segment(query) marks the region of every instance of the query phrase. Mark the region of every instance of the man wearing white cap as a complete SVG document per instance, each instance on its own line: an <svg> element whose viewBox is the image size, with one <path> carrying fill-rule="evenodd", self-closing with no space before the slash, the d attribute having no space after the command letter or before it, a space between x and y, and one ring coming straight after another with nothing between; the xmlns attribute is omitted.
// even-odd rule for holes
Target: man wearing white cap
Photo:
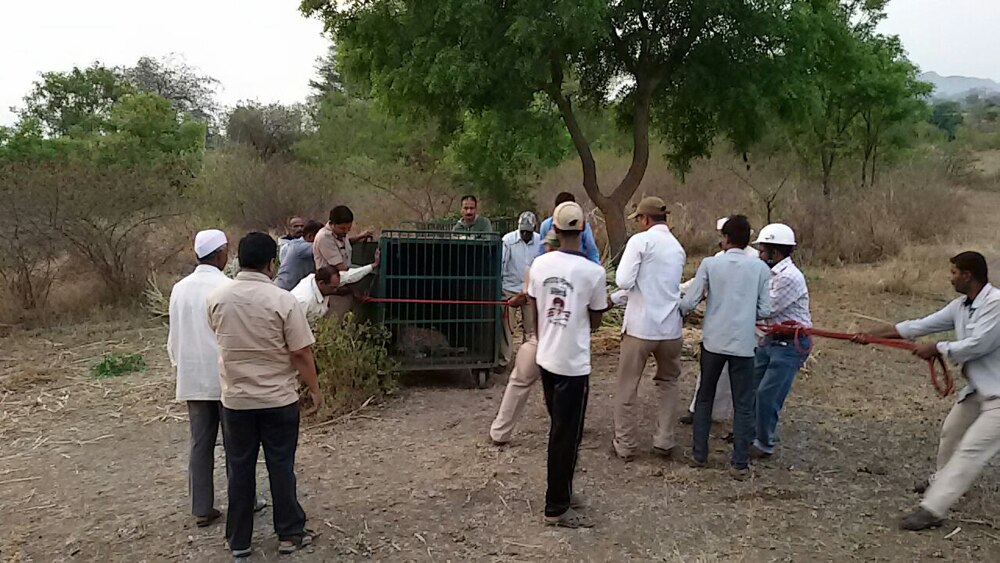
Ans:
<svg viewBox="0 0 1000 563"><path fill-rule="evenodd" d="M576 202L567 202L558 206L553 213L553 225L559 240L560 249L536 258L531 267L527 292L537 314L538 343L536 361L540 369L546 406L550 417L550 429L547 457L547 487L544 512L546 524L573 528L590 527L590 522L573 508L573 481L586 410L591 368L590 332L600 326L602 315L609 307L604 268L588 260L581 250L581 237L585 227L584 213Z"/></svg>
<svg viewBox="0 0 1000 563"><path fill-rule="evenodd" d="M712 422L727 423L732 420L732 397L728 369L727 365L720 376L712 412ZM696 397L701 382L700 372L696 381L696 388L687 412L680 418L680 422L687 424L692 424ZM741 251L752 258L758 258L758 251L750 245ZM716 229L720 234L729 217L719 218L716 224ZM682 295L686 293L695 280L691 279L680 285ZM714 256L722 256L725 252L721 250Z"/></svg>
<svg viewBox="0 0 1000 563"><path fill-rule="evenodd" d="M200 231L195 238L194 251L199 264L193 273L177 283L171 292L169 306L168 354L177 373L176 400L187 402L190 425L189 488L193 514L199 527L208 526L222 516L214 506L214 489L213 482L214 452L220 423L221 401L217 341L208 321L207 297L216 289L233 282L221 272L228 261L228 247L226 235L220 230Z"/></svg>
<svg viewBox="0 0 1000 563"><path fill-rule="evenodd" d="M536 216L531 211L524 211L519 217L518 229L507 233L502 239L502 289L504 298L508 300L521 293L525 274L536 256L541 245L541 236L535 232ZM501 353L502 365L506 366L512 358L513 338L513 312L516 307L510 307L503 323L504 330L501 345ZM515 309L520 309L521 322L524 339L528 340L535 330L535 320L532 308L527 303Z"/></svg>

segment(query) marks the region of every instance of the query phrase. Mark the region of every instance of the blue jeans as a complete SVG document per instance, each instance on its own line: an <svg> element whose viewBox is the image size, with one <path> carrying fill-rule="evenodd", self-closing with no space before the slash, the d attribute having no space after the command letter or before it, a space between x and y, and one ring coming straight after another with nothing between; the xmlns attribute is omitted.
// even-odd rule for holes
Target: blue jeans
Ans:
<svg viewBox="0 0 1000 563"><path fill-rule="evenodd" d="M733 429L734 436L732 460L732 466L738 469L745 469L749 463L749 448L753 433L753 376L754 358L733 356L713 353L707 350L702 346L700 358L701 376L701 384L697 391L693 421L693 439L692 443L693 457L696 461L707 462L709 447L709 437L712 421L712 412L716 390L723 368L728 365L734 410Z"/></svg>
<svg viewBox="0 0 1000 563"><path fill-rule="evenodd" d="M753 446L770 455L774 450L779 414L786 398L789 393L796 375L806 360L811 346L811 337L800 335L797 346L794 340L779 340L765 339L756 350L754 376L754 408L756 419L756 435Z"/></svg>

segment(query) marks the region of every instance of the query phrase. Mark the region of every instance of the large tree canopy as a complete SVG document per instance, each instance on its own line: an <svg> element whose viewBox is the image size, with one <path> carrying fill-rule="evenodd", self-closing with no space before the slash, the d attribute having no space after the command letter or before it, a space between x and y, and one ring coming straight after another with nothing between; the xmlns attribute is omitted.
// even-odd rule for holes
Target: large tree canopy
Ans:
<svg viewBox="0 0 1000 563"><path fill-rule="evenodd" d="M373 94L395 109L427 111L446 119L462 112L526 111L541 93L558 111L581 161L584 189L605 215L613 253L625 246L624 209L639 187L649 160L651 130L666 143L671 161L683 172L692 158L707 154L716 135L729 132L741 145L755 136L754 80L780 53L785 14L797 0L542 0L507 2L475 0L364 0L348 3L302 0L303 12L321 17L334 37L344 72L358 81L370 84ZM624 177L610 191L600 187L591 144L579 121L581 105L612 105L633 135L632 163Z"/></svg>

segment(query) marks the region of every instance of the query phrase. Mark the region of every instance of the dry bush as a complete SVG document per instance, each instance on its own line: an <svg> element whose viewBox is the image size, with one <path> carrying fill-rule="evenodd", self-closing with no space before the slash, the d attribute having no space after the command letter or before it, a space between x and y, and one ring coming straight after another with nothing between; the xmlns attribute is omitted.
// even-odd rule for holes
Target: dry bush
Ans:
<svg viewBox="0 0 1000 563"><path fill-rule="evenodd" d="M934 164L912 165L885 172L878 186L856 190L842 189L830 201L822 197L820 186L789 173L788 165L778 162L756 164L748 171L741 160L719 155L710 161L698 161L683 181L660 160L652 160L634 201L646 195L656 195L665 199L672 212L670 218L671 229L693 258L717 252L718 236L714 229L717 218L737 213L746 214L757 229L767 222L768 199L771 203L773 221L787 222L795 229L800 240L799 258L802 262L819 264L870 263L895 255L906 245L935 240L946 235L964 216L965 201L943 169ZM537 198L547 210L555 194L561 191L574 192L587 208L589 201L581 188L579 164L568 160L547 175ZM603 185L610 186L627 171L630 159L616 154L602 153L597 155ZM605 239L599 213L592 213L595 234L600 242Z"/></svg>

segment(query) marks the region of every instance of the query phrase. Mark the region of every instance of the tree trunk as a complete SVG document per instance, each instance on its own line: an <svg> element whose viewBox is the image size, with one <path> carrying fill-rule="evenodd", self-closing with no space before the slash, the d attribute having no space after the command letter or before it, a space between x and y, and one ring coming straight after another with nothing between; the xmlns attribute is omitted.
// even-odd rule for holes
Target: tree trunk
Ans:
<svg viewBox="0 0 1000 563"><path fill-rule="evenodd" d="M825 149L822 155L823 176L822 185L823 194L826 199L831 199L832 195L832 170L836 154L834 149Z"/></svg>
<svg viewBox="0 0 1000 563"><path fill-rule="evenodd" d="M878 145L876 144L873 148L872 158L871 158L870 181L872 186L876 185L876 166L878 154Z"/></svg>

